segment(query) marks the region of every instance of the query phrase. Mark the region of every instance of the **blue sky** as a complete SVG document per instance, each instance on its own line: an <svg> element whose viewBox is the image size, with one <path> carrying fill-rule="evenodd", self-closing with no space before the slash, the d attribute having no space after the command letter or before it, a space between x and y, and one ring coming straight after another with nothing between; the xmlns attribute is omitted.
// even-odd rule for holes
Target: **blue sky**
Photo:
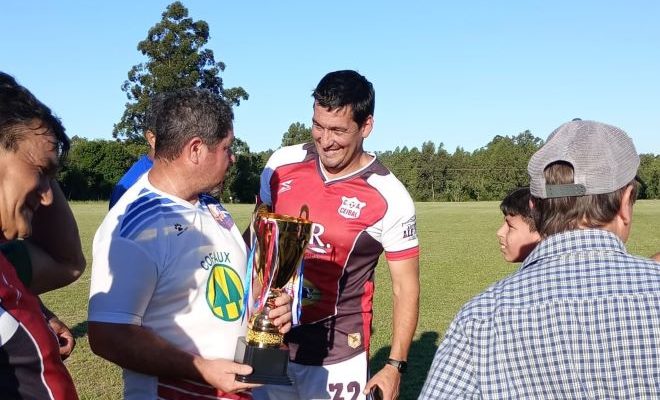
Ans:
<svg viewBox="0 0 660 400"><path fill-rule="evenodd" d="M366 150L392 150L397 146L420 147L425 140L441 143L452 153L458 145L469 151L486 145L496 135L514 135L527 129L543 139L560 124L575 117L598 120L621 127L631 135L640 153L660 153L660 1L406 1L266 1L184 0L192 18L208 21L212 36L207 46L228 66L222 75L226 87L242 86L251 96L236 109L235 133L257 151L278 147L283 133L293 121L310 125L312 108L311 91L325 73L339 69L356 69L373 82L376 92L375 129L365 143ZM113 124L119 121L127 100L120 88L131 66L145 60L135 48L171 1L38 1L3 1L0 28L0 69L13 75L60 115L70 135L110 139Z"/></svg>

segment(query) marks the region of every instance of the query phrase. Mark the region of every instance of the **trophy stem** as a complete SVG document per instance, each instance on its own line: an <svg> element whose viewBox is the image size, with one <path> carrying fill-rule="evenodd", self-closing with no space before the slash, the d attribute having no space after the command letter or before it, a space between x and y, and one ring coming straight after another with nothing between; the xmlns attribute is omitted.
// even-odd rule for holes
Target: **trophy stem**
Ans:
<svg viewBox="0 0 660 400"><path fill-rule="evenodd" d="M262 310L252 316L249 323L246 339L249 344L260 348L267 347L280 347L283 342L283 336L268 317L268 314L271 309L275 308L275 300L281 292L281 289L271 289L265 304Z"/></svg>

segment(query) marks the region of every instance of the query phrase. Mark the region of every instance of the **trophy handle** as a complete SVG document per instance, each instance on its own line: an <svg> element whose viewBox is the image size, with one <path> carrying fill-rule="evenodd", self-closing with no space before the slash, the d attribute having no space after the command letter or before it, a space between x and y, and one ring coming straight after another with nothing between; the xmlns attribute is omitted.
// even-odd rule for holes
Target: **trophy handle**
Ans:
<svg viewBox="0 0 660 400"><path fill-rule="evenodd" d="M302 218L306 220L309 220L309 209L307 205L305 204L306 205L302 205L300 210L299 217L300 218ZM305 216L303 218L303 214L304 212Z"/></svg>

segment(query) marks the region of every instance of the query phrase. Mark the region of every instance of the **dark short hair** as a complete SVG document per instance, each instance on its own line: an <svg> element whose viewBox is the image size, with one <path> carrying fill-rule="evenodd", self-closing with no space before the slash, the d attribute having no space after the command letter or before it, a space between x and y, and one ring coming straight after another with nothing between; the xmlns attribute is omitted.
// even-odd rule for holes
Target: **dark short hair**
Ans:
<svg viewBox="0 0 660 400"><path fill-rule="evenodd" d="M45 128L56 138L56 149L59 157L64 157L69 149L70 143L60 119L55 116L48 107L38 100L29 90L17 83L12 76L0 71L0 146L6 150L17 151L19 142L25 138L25 130L18 128L31 124L36 121L40 123L39 128Z"/></svg>
<svg viewBox="0 0 660 400"><path fill-rule="evenodd" d="M522 188L517 188L512 191L504 198L500 204L500 209L505 216L519 216L529 225L531 233L536 231L536 226L529 203L530 197L530 191L529 187L520 187Z"/></svg>
<svg viewBox="0 0 660 400"><path fill-rule="evenodd" d="M634 178L633 180L616 191L608 193L591 195L542 199L531 196L535 207L534 216L537 229L542 236L546 236L570 230L578 229L582 226L590 228L601 228L614 219L621 206L622 199L627 188L632 185L633 189L631 197L633 203L636 199L638 189L637 182ZM548 184L564 184L573 183L573 167L567 162L556 162L551 164L544 170L545 180Z"/></svg>
<svg viewBox="0 0 660 400"><path fill-rule="evenodd" d="M194 137L199 137L203 143L210 147L214 147L222 140L227 137L232 128L233 114L231 107L222 99L218 96L205 89L195 88L187 88L164 94L158 106L154 109L156 113L149 123L153 126L156 139L155 158L174 159L180 155L184 145Z"/></svg>
<svg viewBox="0 0 660 400"><path fill-rule="evenodd" d="M155 126L157 117L161 110L163 102L166 96L162 93L151 95L150 102L145 114L145 119L144 132L148 131L155 132Z"/></svg>
<svg viewBox="0 0 660 400"><path fill-rule="evenodd" d="M343 70L329 73L322 78L313 92L312 96L319 105L328 109L333 110L347 106L350 106L352 111L352 117L359 127L363 125L369 116L374 114L375 104L375 93L372 85L366 78L355 71L351 70Z"/></svg>

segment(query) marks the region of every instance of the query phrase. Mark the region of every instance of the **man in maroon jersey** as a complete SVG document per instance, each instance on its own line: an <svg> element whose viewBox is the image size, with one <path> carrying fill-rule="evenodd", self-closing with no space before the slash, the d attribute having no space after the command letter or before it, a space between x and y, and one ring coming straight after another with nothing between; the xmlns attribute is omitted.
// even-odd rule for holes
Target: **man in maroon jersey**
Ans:
<svg viewBox="0 0 660 400"><path fill-rule="evenodd" d="M59 158L69 148L69 141L59 120L25 88L17 84L11 76L0 72L0 345L0 397L15 399L78 399L71 377L62 362L61 355L66 357L73 347L73 337L63 323L56 324L57 332L50 329L44 316L37 294L66 285L79 277L86 265L75 220L63 194L53 179L59 164ZM65 346L59 347L57 334Z"/></svg>
<svg viewBox="0 0 660 400"><path fill-rule="evenodd" d="M374 95L373 85L356 71L336 71L326 75L313 92L314 102L312 125L313 142L281 148L271 156L261 177L260 201L269 205L276 213L298 215L302 205L309 206L309 218L314 222L313 236L304 258L304 280L301 323L285 337L291 351L289 373L294 386L268 386L255 392L255 396L273 399L361 398L373 391L379 391L386 400L398 397L400 376L406 369L408 352L418 319L419 285L419 253L414 205L404 186L373 154L364 151L363 142L373 129ZM375 267L383 250L390 270L393 294L392 343L388 363L377 373L369 379L368 363Z"/></svg>

